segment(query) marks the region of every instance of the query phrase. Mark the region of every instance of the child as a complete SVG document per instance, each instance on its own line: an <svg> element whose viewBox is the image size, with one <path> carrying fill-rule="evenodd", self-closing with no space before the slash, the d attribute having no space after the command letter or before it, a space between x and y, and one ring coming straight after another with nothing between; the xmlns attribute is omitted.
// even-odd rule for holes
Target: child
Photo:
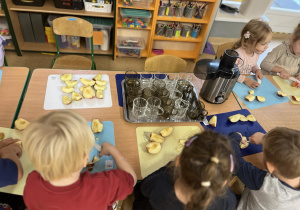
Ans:
<svg viewBox="0 0 300 210"><path fill-rule="evenodd" d="M238 52L240 57L244 60L244 65L239 69L241 74L250 74L250 72L255 73L256 77L256 80L260 79L260 81L263 77L262 71L258 68L257 62L260 54L262 54L268 47L268 45L272 38L272 30L269 25L265 22L258 19L253 19L245 25L241 32L241 37L239 41L234 44L233 49ZM243 75L240 75L237 82L244 83L251 88L257 88L259 85L259 83ZM242 63L240 59L237 60L237 64L239 67Z"/></svg>
<svg viewBox="0 0 300 210"><path fill-rule="evenodd" d="M263 71L264 74L269 74L276 75L276 73L280 73L280 77L284 79L288 79L289 77L294 76L299 80L300 80L300 22L294 31L290 39L283 42L283 43L272 50L261 63L261 67ZM297 87L300 88L300 84L298 84Z"/></svg>
<svg viewBox="0 0 300 210"><path fill-rule="evenodd" d="M176 157L175 161L149 175L142 182L135 186L134 192L135 198L133 206L133 210L149 210L153 209L158 210L200 210L205 209L209 210L216 209L221 210L226 209L230 210L234 208L236 204L236 199L234 195L230 190L227 185L233 171L234 165L231 146L229 141L225 137L211 131L205 131L192 137L185 143L185 147L180 155Z"/></svg>
<svg viewBox="0 0 300 210"><path fill-rule="evenodd" d="M261 133L255 133L253 136L249 137L250 143L259 144L263 143L263 152L265 165L268 171L260 169L245 161L241 155L239 144L241 141L241 135L237 133L230 133L229 136L232 140L233 147L235 151L238 165L236 174L246 186L239 204L238 206L238 210L266 210L299 209L300 203L300 132L287 128L278 127L268 132L265 136Z"/></svg>
<svg viewBox="0 0 300 210"><path fill-rule="evenodd" d="M82 168L86 166L89 153L95 143L95 139L90 127L84 118L74 112L68 111L56 111L48 114L31 123L24 132L22 141L23 141L24 148L36 170L29 174L24 191L24 201L29 210L52 209L97 209L101 210L112 209L111 206L119 199L125 199L127 195L131 193L136 182L136 176L132 168L122 155L118 151L115 147L108 143L102 144L102 149L99 156L106 155L110 155L113 157L118 169L91 174L88 171L81 173Z"/></svg>

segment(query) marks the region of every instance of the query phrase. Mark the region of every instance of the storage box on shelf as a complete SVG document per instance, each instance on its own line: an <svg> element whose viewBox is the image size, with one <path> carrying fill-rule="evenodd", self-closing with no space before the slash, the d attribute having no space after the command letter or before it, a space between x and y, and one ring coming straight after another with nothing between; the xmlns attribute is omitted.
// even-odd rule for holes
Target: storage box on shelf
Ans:
<svg viewBox="0 0 300 210"><path fill-rule="evenodd" d="M123 27L138 28L147 28L151 17L152 16L150 11L146 10L142 10L130 9L122 8L120 13L122 17L122 25Z"/></svg>
<svg viewBox="0 0 300 210"><path fill-rule="evenodd" d="M45 2L45 0L28 0L30 1L26 0L12 0L14 4L18 5L31 6L43 6Z"/></svg>
<svg viewBox="0 0 300 210"><path fill-rule="evenodd" d="M150 7L150 3L152 3L152 0L151 1L149 0L123 0L123 6L132 7L139 8L148 9Z"/></svg>
<svg viewBox="0 0 300 210"><path fill-rule="evenodd" d="M54 0L54 3L56 8L69 9L78 10L82 10L84 6L83 0Z"/></svg>
<svg viewBox="0 0 300 210"><path fill-rule="evenodd" d="M141 58L142 51L145 47L143 38L135 37L118 37L117 44L118 52L118 56L121 57L134 57Z"/></svg>
<svg viewBox="0 0 300 210"><path fill-rule="evenodd" d="M102 0L100 1L97 0L95 3L94 0L84 0L84 6L86 11L100 12L107 13L111 13L112 9L112 1L110 0L105 0L103 4L103 2Z"/></svg>

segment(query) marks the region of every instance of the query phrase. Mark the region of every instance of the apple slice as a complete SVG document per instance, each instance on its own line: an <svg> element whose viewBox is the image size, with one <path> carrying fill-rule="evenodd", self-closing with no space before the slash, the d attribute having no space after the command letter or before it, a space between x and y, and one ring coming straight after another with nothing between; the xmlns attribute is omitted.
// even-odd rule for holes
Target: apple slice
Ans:
<svg viewBox="0 0 300 210"><path fill-rule="evenodd" d="M238 122L240 119L240 114L235 114L237 115L233 115L229 117L229 120L233 123Z"/></svg>
<svg viewBox="0 0 300 210"><path fill-rule="evenodd" d="M151 154L156 154L160 152L161 148L161 144L156 142L151 142L150 144L149 142L146 146L147 151Z"/></svg>
<svg viewBox="0 0 300 210"><path fill-rule="evenodd" d="M72 80L70 81L65 81L65 84L69 87L73 87L77 85L78 83L78 81L76 80Z"/></svg>
<svg viewBox="0 0 300 210"><path fill-rule="evenodd" d="M107 83L107 81L101 80L97 81L96 82L97 85L105 86Z"/></svg>
<svg viewBox="0 0 300 210"><path fill-rule="evenodd" d="M249 143L247 141L244 145L244 143L240 143L240 148L243 149L247 148L249 145Z"/></svg>
<svg viewBox="0 0 300 210"><path fill-rule="evenodd" d="M150 141L152 142L163 143L165 140L163 136L162 138L162 136L157 134L153 132L150 134Z"/></svg>
<svg viewBox="0 0 300 210"><path fill-rule="evenodd" d="M72 74L64 74L60 76L60 79L63 81L68 81L72 80Z"/></svg>
<svg viewBox="0 0 300 210"><path fill-rule="evenodd" d="M19 144L20 148L23 149L23 146L21 141L20 140L15 143Z"/></svg>
<svg viewBox="0 0 300 210"><path fill-rule="evenodd" d="M72 92L71 96L72 100L77 101L81 100L82 99L82 95L81 94L74 91L75 92Z"/></svg>
<svg viewBox="0 0 300 210"><path fill-rule="evenodd" d="M71 99L67 96L64 95L62 98L62 101L64 105L68 105L72 103L72 99Z"/></svg>
<svg viewBox="0 0 300 210"><path fill-rule="evenodd" d="M250 94L246 96L245 99L246 100L250 102L252 102L255 98L255 96Z"/></svg>
<svg viewBox="0 0 300 210"><path fill-rule="evenodd" d="M106 86L96 85L98 84L94 85L95 90L105 90L106 88Z"/></svg>
<svg viewBox="0 0 300 210"><path fill-rule="evenodd" d="M81 83L86 86L93 86L95 83L95 81L82 78L80 78Z"/></svg>
<svg viewBox="0 0 300 210"><path fill-rule="evenodd" d="M74 91L74 87L62 86L61 88L62 92L66 93L70 93Z"/></svg>
<svg viewBox="0 0 300 210"><path fill-rule="evenodd" d="M265 97L260 96L256 96L256 100L260 102L265 102L266 101Z"/></svg>
<svg viewBox="0 0 300 210"><path fill-rule="evenodd" d="M249 94L254 95L254 90L249 90Z"/></svg>
<svg viewBox="0 0 300 210"><path fill-rule="evenodd" d="M103 99L104 98L103 91L101 90L97 90L96 94L96 98Z"/></svg>
<svg viewBox="0 0 300 210"><path fill-rule="evenodd" d="M295 101L300 102L300 96L292 96L292 99Z"/></svg>
<svg viewBox="0 0 300 210"><path fill-rule="evenodd" d="M92 120L92 129L93 133L98 133L102 132L103 128L103 123L98 119L96 118Z"/></svg>
<svg viewBox="0 0 300 210"><path fill-rule="evenodd" d="M214 127L216 127L217 123L217 116L214 115L209 121L209 125L210 125Z"/></svg>
<svg viewBox="0 0 300 210"><path fill-rule="evenodd" d="M292 82L291 86L294 87L296 87L298 84L299 83L295 81L293 82Z"/></svg>
<svg viewBox="0 0 300 210"><path fill-rule="evenodd" d="M2 131L0 134L0 140L4 139L5 135Z"/></svg>
<svg viewBox="0 0 300 210"><path fill-rule="evenodd" d="M93 79L94 81L98 81L101 80L102 76L102 74L97 74Z"/></svg>
<svg viewBox="0 0 300 210"><path fill-rule="evenodd" d="M248 121L247 117L243 116L245 115L240 115L240 121L246 122L247 121Z"/></svg>
<svg viewBox="0 0 300 210"><path fill-rule="evenodd" d="M250 115L247 116L248 121L250 121L255 122L256 120L254 116L250 114Z"/></svg>
<svg viewBox="0 0 300 210"><path fill-rule="evenodd" d="M287 94L281 91L277 91L277 95L281 97L283 97L287 96Z"/></svg>
<svg viewBox="0 0 300 210"><path fill-rule="evenodd" d="M89 167L93 167L94 166L94 162L88 162L87 165Z"/></svg>
<svg viewBox="0 0 300 210"><path fill-rule="evenodd" d="M173 127L169 127L165 129L160 132L160 135L164 137L170 136L171 135L173 131Z"/></svg>
<svg viewBox="0 0 300 210"><path fill-rule="evenodd" d="M93 88L89 86L84 88L83 89L82 93L84 98L91 99L95 97L95 92Z"/></svg>
<svg viewBox="0 0 300 210"><path fill-rule="evenodd" d="M23 131L21 130L23 130L30 124L27 120L20 118L19 118L14 122L15 126L15 129Z"/></svg>
<svg viewBox="0 0 300 210"><path fill-rule="evenodd" d="M84 88L88 87L90 86L82 86L78 89L82 92Z"/></svg>
<svg viewBox="0 0 300 210"><path fill-rule="evenodd" d="M92 162L94 163L100 161L100 159L96 156L94 156Z"/></svg>

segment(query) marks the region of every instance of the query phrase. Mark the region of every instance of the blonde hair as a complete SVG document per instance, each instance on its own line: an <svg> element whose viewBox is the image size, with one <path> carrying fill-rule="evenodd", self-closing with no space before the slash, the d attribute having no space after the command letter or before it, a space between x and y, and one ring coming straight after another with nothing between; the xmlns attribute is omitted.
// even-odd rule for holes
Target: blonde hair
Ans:
<svg viewBox="0 0 300 210"><path fill-rule="evenodd" d="M22 141L24 148L36 170L40 173L44 180L49 181L57 180L68 177L73 173L83 168L84 155L88 155L93 146L95 139L90 127L85 119L75 112L64 110L66 111L55 111L41 117L32 123L25 129L22 137Z"/></svg>
<svg viewBox="0 0 300 210"><path fill-rule="evenodd" d="M241 36L240 40L235 43L232 49L237 49L240 47L244 48L244 49L249 46L255 45L260 42L265 40L267 38L268 34L272 33L272 30L270 26L265 22L259 19L252 19L245 25L241 32ZM245 34L249 34L250 35L248 39L247 37L246 39Z"/></svg>
<svg viewBox="0 0 300 210"><path fill-rule="evenodd" d="M282 127L278 127L273 129L266 134L264 138L263 145L263 151L265 156L265 160L273 164L276 169L283 177L291 179L295 178L300 177L300 132L292 129Z"/></svg>

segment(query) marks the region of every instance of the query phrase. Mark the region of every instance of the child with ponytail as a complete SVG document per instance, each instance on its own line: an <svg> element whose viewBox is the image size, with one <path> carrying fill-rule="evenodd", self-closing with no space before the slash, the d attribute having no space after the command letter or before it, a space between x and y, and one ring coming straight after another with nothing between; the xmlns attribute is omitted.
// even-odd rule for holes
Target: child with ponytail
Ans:
<svg viewBox="0 0 300 210"><path fill-rule="evenodd" d="M210 131L205 131L188 139L183 149L182 153L166 166L161 168L148 176L141 182L137 184L134 190L135 199L132 210L205 210L230 210L235 208L236 204L236 200L235 196L231 191L227 184L234 169L233 154L229 140L225 137L217 133Z"/></svg>

